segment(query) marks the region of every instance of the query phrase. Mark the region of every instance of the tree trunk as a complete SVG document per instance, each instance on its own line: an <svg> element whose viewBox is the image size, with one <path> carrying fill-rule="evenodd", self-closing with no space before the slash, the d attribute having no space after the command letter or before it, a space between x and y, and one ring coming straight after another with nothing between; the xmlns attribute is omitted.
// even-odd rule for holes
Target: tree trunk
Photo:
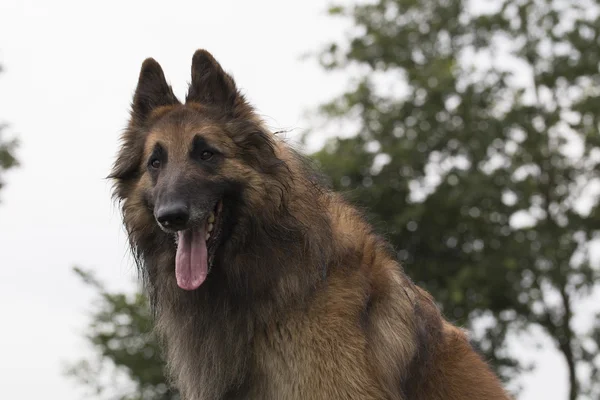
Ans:
<svg viewBox="0 0 600 400"><path fill-rule="evenodd" d="M577 400L579 392L578 382L576 374L576 361L573 352L573 332L570 325L573 316L570 302L570 298L564 286L560 290L560 292L565 311L565 315L563 325L559 331L563 331L559 338L559 347L565 357L567 364L569 376L569 383L570 387L569 394L569 400Z"/></svg>
<svg viewBox="0 0 600 400"><path fill-rule="evenodd" d="M576 366L572 350L570 343L566 343L562 344L561 342L560 349L565 357L567 364L569 376L569 387L570 385L569 394L569 400L577 400L578 394L578 383L576 373Z"/></svg>

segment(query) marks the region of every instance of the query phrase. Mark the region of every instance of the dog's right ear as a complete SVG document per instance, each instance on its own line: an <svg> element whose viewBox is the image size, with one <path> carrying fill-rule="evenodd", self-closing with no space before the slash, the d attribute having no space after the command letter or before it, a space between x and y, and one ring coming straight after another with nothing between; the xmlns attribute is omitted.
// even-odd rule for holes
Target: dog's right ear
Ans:
<svg viewBox="0 0 600 400"><path fill-rule="evenodd" d="M111 173L108 178L124 182L132 179L138 176L145 140L144 135L140 134L140 128L144 128L152 111L159 107L180 104L173 92L171 87L167 84L162 68L154 59L148 58L143 62L133 100L129 128L123 133L123 144ZM120 198L124 198L129 187L125 183L117 186L116 196Z"/></svg>
<svg viewBox="0 0 600 400"><path fill-rule="evenodd" d="M174 94L172 88L168 84L160 64L152 58L148 58L143 62L133 100L132 107L132 118L134 123L142 124L149 116L153 110L161 106L181 104Z"/></svg>

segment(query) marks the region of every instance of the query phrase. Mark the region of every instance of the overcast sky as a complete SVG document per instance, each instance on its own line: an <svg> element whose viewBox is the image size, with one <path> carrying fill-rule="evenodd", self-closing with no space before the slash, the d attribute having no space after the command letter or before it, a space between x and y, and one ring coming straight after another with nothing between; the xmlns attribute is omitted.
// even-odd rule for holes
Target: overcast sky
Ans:
<svg viewBox="0 0 600 400"><path fill-rule="evenodd" d="M0 193L0 376L4 399L79 399L73 383L62 376L62 363L85 356L88 350L81 337L92 295L70 271L75 264L95 271L111 288L131 290L136 271L127 250L118 210L110 199L110 184L104 179L114 159L141 63L147 57L157 58L180 99L188 86L192 53L199 48L207 48L235 78L247 96L274 129L294 129L291 137L309 127L303 113L342 90L344 79L327 75L312 61L301 61L299 56L343 35L348 25L325 16L326 2L319 0L284 1L268 0L240 1L77 1L1 0L0 5L0 62L5 71L0 76L0 122L11 123L4 133L18 135L21 142L18 154L23 166L6 176L7 185ZM533 354L541 363L537 372L524 378L524 400L566 398L566 373L561 357L551 350Z"/></svg>

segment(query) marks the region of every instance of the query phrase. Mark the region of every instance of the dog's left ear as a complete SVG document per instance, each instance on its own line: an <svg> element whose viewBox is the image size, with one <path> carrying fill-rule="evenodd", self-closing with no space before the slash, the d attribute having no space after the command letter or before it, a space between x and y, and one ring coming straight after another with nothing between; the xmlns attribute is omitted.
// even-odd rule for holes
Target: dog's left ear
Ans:
<svg viewBox="0 0 600 400"><path fill-rule="evenodd" d="M195 102L218 107L228 111L233 111L239 103L243 102L242 96L239 93L232 77L226 73L212 55L207 50L197 50L193 56L191 72L192 78L186 98L186 102Z"/></svg>

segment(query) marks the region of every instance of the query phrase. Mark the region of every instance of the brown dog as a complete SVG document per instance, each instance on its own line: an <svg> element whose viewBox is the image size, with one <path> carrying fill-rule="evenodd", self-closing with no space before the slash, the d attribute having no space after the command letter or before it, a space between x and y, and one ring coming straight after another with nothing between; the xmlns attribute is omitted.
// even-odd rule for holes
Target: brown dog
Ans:
<svg viewBox="0 0 600 400"><path fill-rule="evenodd" d="M157 331L164 342L170 375L185 400L217 399L429 399L508 399L498 380L470 346L464 334L442 318L431 297L408 279L388 246L354 208L323 186L307 161L266 129L233 82L209 53L199 49L192 59L192 78L185 104L178 102L157 62L148 58L143 64L134 98L130 123L123 137L123 144L111 176L116 180L115 195L121 201L124 221L156 315Z"/></svg>

